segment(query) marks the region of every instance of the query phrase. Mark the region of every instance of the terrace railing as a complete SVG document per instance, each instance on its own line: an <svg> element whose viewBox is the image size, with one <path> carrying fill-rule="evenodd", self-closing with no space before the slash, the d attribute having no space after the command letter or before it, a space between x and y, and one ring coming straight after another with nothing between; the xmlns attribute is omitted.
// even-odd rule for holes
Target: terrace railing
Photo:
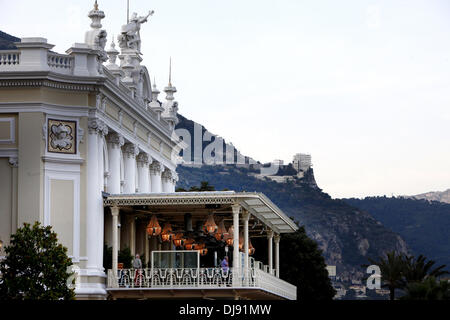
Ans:
<svg viewBox="0 0 450 320"><path fill-rule="evenodd" d="M258 268L250 268L246 271L240 272L231 268L227 269L217 268L156 268L152 269L124 269L118 270L115 276L112 270L108 270L108 279L107 287L110 289L131 289L156 288L160 289L167 288L227 288L260 288L268 291L285 298L295 300L296 298L296 287Z"/></svg>

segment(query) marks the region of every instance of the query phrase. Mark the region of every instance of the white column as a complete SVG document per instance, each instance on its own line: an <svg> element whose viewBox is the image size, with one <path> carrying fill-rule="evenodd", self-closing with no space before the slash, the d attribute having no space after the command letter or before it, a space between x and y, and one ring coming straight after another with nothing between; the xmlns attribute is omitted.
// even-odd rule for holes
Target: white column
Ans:
<svg viewBox="0 0 450 320"><path fill-rule="evenodd" d="M244 210L242 214L242 218L244 223L244 269L245 280L248 281L249 271L249 229L248 229L250 213L248 211Z"/></svg>
<svg viewBox="0 0 450 320"><path fill-rule="evenodd" d="M269 273L272 274L273 272L273 250L272 245L273 241L273 232L274 231L270 230L267 232L268 246L268 259Z"/></svg>
<svg viewBox="0 0 450 320"><path fill-rule="evenodd" d="M124 144L124 138L120 135L116 133L113 133L108 135L107 139L108 145L109 174L107 192L111 194L120 194L120 183L121 179L120 174L121 168L120 170L121 154L120 149Z"/></svg>
<svg viewBox="0 0 450 320"><path fill-rule="evenodd" d="M275 250L275 269L276 275L279 279L280 275L280 271L279 254L279 250L280 236L281 235L277 234L274 236Z"/></svg>
<svg viewBox="0 0 450 320"><path fill-rule="evenodd" d="M176 172L172 172L172 177L173 177L172 181L172 185L170 191L172 193L174 193L176 189L176 184L179 179L178 174Z"/></svg>
<svg viewBox="0 0 450 320"><path fill-rule="evenodd" d="M112 254L112 265L113 275L115 279L117 277L118 263L119 240L119 231L118 227L119 215L119 208L117 207L113 207L111 208L112 220L112 249L113 247Z"/></svg>
<svg viewBox="0 0 450 320"><path fill-rule="evenodd" d="M128 194L132 194L136 193L136 156L138 153L138 147L134 144L128 143L125 144L123 149L124 157L124 169L125 173L124 180L124 186L123 193Z"/></svg>
<svg viewBox="0 0 450 320"><path fill-rule="evenodd" d="M105 174L104 166L105 162L104 147L104 138L108 133L108 127L103 122L102 125L98 131L99 132L98 139L98 189L100 192L100 199L96 201L98 214L97 217L97 231L96 240L97 258L98 268L102 271L104 271L103 262L104 236L104 210L102 193L105 188L105 179L104 172Z"/></svg>
<svg viewBox="0 0 450 320"><path fill-rule="evenodd" d="M131 216L128 221L130 229L129 228L130 233L129 231L130 240L129 238L130 250L133 257L134 258L136 254L136 230L135 217L133 216Z"/></svg>
<svg viewBox="0 0 450 320"><path fill-rule="evenodd" d="M240 205L238 204L234 204L236 205L232 205L233 217L233 227L234 231L233 236L233 268L236 272L236 274L239 274L240 267L239 250L239 221Z"/></svg>
<svg viewBox="0 0 450 320"><path fill-rule="evenodd" d="M162 186L162 192L167 193L171 193L172 181L173 177L172 176L172 172L170 169L166 168L165 169L161 174Z"/></svg>
<svg viewBox="0 0 450 320"><path fill-rule="evenodd" d="M158 161L154 160L150 166L150 170L151 188L151 192L154 193L161 193L162 191L161 169L161 165Z"/></svg>
<svg viewBox="0 0 450 320"><path fill-rule="evenodd" d="M145 153L140 153L137 158L138 178L138 187L139 193L148 193L150 192L149 171L149 159L147 154Z"/></svg>
<svg viewBox="0 0 450 320"><path fill-rule="evenodd" d="M86 238L86 247L88 261L87 262L87 268L95 272L102 272L102 265L100 257L98 255L99 250L98 246L99 242L99 230L100 216L103 215L103 211L101 189L99 183L98 175L99 165L99 142L98 134L104 125L99 119L90 119L88 123L88 134L87 141L88 145L87 156L87 176L86 199L86 209L87 213L86 222Z"/></svg>

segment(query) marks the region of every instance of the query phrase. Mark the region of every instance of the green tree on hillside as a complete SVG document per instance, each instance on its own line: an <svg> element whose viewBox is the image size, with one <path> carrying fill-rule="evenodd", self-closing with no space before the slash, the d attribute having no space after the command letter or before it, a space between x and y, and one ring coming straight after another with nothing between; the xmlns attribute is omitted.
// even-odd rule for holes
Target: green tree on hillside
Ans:
<svg viewBox="0 0 450 320"><path fill-rule="evenodd" d="M43 227L37 221L32 227L25 223L23 227L17 230L16 234L12 235L10 245L5 248L6 258L0 262L0 272L2 276L0 287L0 299L14 299L23 300L27 299L54 300L69 300L74 298L74 289L68 288L69 277L73 274L68 272L69 269L72 265L72 261L67 255L67 248L58 243L57 234L52 231L50 226Z"/></svg>

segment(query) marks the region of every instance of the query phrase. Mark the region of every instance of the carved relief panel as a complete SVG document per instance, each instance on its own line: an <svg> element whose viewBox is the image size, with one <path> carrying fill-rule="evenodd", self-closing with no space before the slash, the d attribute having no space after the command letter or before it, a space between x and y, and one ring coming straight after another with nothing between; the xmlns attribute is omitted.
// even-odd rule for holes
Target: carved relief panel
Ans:
<svg viewBox="0 0 450 320"><path fill-rule="evenodd" d="M47 137L48 145L47 143L48 152L70 154L77 154L76 145L77 123L74 121L48 119L47 130Z"/></svg>

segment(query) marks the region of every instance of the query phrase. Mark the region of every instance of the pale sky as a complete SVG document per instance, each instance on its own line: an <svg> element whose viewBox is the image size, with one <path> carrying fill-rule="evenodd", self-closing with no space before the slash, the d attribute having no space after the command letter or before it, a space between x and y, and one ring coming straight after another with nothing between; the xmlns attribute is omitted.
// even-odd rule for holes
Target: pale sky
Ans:
<svg viewBox="0 0 450 320"><path fill-rule="evenodd" d="M178 89L179 112L233 143L241 152L263 162L279 159L290 161L295 153L311 153L318 185L333 197L359 197L373 195L391 195L414 194L450 188L450 1L411 1L373 1L227 0L130 0L130 11L144 16L151 8L156 14L141 28L143 61L161 89L167 83L169 56L173 59L173 83ZM63 52L76 42L82 42L91 20L86 16L95 1L87 0L24 0L10 1L0 0L0 30L19 37L42 36L55 46L54 51ZM106 14L103 24L109 38L116 37L126 20L126 0L99 0L99 6Z"/></svg>

